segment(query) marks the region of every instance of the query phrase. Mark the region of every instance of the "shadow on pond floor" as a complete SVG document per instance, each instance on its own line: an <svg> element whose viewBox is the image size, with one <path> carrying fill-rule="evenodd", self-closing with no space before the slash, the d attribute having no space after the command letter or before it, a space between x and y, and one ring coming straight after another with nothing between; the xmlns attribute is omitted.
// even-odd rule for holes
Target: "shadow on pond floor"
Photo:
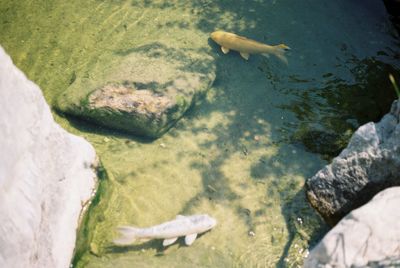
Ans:
<svg viewBox="0 0 400 268"><path fill-rule="evenodd" d="M89 120L84 120L84 119L69 115L59 112L57 112L57 115L63 118L66 118L71 125L78 130L83 133L100 135L105 137L105 141L109 140L110 138L123 139L127 141L124 141L128 144L132 142L137 142L143 144L151 144L155 139L135 135L131 134L121 131L110 128L105 127L92 122Z"/></svg>
<svg viewBox="0 0 400 268"><path fill-rule="evenodd" d="M185 238L183 237L179 237L177 241L169 246L163 246L163 240L161 239L153 239L149 241L141 241L139 240L134 243L136 244L124 246L118 246L113 244L109 244L109 245L104 248L106 248L105 253L116 254L121 254L126 253L132 251L143 251L151 249L156 249L156 254L154 255L159 257L163 256L166 251L168 251L168 248L175 245L178 245L178 248L184 247L188 247L185 243ZM196 240L201 238L201 237L209 232L209 231L202 233L197 236Z"/></svg>

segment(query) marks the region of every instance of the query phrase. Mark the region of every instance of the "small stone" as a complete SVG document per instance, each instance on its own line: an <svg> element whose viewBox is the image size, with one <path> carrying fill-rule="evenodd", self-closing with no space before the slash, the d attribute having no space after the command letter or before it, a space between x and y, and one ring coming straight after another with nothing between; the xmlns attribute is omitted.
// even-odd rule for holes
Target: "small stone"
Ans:
<svg viewBox="0 0 400 268"><path fill-rule="evenodd" d="M96 256L99 256L99 252L97 244L93 243L90 243L90 253Z"/></svg>
<svg viewBox="0 0 400 268"><path fill-rule="evenodd" d="M166 145L164 143L160 143L160 147L162 148L166 148Z"/></svg>
<svg viewBox="0 0 400 268"><path fill-rule="evenodd" d="M107 143L111 140L110 139L106 137L102 140Z"/></svg>
<svg viewBox="0 0 400 268"><path fill-rule="evenodd" d="M303 254L304 258L307 258L308 257L310 252L309 251L307 248L304 252L304 256Z"/></svg>
<svg viewBox="0 0 400 268"><path fill-rule="evenodd" d="M260 140L260 136L256 135L255 134L254 139L255 141L259 141Z"/></svg>
<svg viewBox="0 0 400 268"><path fill-rule="evenodd" d="M248 235L252 237L256 236L255 235L255 232L253 231L249 231Z"/></svg>
<svg viewBox="0 0 400 268"><path fill-rule="evenodd" d="M296 219L299 224L303 224L303 220L299 217Z"/></svg>
<svg viewBox="0 0 400 268"><path fill-rule="evenodd" d="M207 185L207 188L211 190L209 191L216 192L218 191L213 187L211 185Z"/></svg>

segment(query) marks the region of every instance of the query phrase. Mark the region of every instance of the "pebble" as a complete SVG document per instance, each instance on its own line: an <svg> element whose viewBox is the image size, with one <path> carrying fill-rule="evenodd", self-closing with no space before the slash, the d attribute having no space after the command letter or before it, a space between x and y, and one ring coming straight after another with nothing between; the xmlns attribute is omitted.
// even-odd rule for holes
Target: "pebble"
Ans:
<svg viewBox="0 0 400 268"><path fill-rule="evenodd" d="M164 143L160 143L160 147L162 148L166 148L166 145Z"/></svg>
<svg viewBox="0 0 400 268"><path fill-rule="evenodd" d="M304 253L304 258L307 258L308 257L310 252L309 251L307 248Z"/></svg>
<svg viewBox="0 0 400 268"><path fill-rule="evenodd" d="M254 237L255 236L255 232L253 231L249 231L248 235Z"/></svg>
<svg viewBox="0 0 400 268"><path fill-rule="evenodd" d="M299 224L303 224L303 222L302 218L298 217L297 220Z"/></svg>

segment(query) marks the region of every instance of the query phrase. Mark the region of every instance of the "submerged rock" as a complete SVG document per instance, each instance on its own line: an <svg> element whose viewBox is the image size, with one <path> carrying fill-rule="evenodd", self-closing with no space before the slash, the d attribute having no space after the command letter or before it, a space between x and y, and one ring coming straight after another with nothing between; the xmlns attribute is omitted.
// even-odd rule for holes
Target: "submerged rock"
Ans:
<svg viewBox="0 0 400 268"><path fill-rule="evenodd" d="M398 207L400 203L400 187L394 187L385 190L376 195L369 203L353 211L339 222L322 240L310 253L309 257L305 261L304 267L308 268L321 267L396 267L400 266L400 211Z"/></svg>
<svg viewBox="0 0 400 268"><path fill-rule="evenodd" d="M350 135L348 131L340 133L340 134L329 129L324 129L322 126L315 124L310 125L308 122L305 124L301 124L293 136L293 141L302 143L310 152L322 154L326 158L332 157L340 152L346 145L348 139Z"/></svg>
<svg viewBox="0 0 400 268"><path fill-rule="evenodd" d="M212 58L207 53L187 50L183 52L168 47L159 43L155 43L117 54L113 61L105 63L99 75L94 78L77 78L67 91L58 98L57 107L60 111L77 116L104 126L136 134L153 138L159 137L167 131L211 85L215 77L215 68Z"/></svg>
<svg viewBox="0 0 400 268"><path fill-rule="evenodd" d="M95 161L96 155L93 147L83 139L68 133L55 123L50 110L38 86L27 79L23 73L14 66L10 58L0 46L0 146L1 150L0 157L0 267L56 267L69 267L73 253L79 218L83 204L89 200L95 185L95 174L91 167Z"/></svg>
<svg viewBox="0 0 400 268"><path fill-rule="evenodd" d="M334 225L343 217L352 210L364 204L372 198L378 192L388 187L400 185L400 101L395 101L390 112L377 124L371 122L360 127L353 135L346 149L327 166L306 182L307 197L312 206L323 216L328 223Z"/></svg>

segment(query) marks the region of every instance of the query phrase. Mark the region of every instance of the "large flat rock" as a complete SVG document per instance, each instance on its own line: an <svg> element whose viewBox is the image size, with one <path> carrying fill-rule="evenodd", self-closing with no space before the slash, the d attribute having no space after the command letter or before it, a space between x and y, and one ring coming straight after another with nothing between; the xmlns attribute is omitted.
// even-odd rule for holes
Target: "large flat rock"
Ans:
<svg viewBox="0 0 400 268"><path fill-rule="evenodd" d="M110 60L99 64L95 77L78 78L58 99L57 108L61 111L110 128L121 130L135 134L152 138L156 138L161 136L180 119L183 115L206 91L211 85L215 78L215 65L212 57L205 52L196 50L181 48L171 47L159 42L155 42L137 47L117 54Z"/></svg>
<svg viewBox="0 0 400 268"><path fill-rule="evenodd" d="M95 186L95 173L91 167L95 162L96 156L93 147L82 138L69 134L54 121L50 110L38 86L27 79L23 73L14 66L10 58L0 46L0 151L0 267L24 268L29 267L52 267L56 268L69 267L75 244L76 232L83 204L89 200Z"/></svg>
<svg viewBox="0 0 400 268"><path fill-rule="evenodd" d="M354 133L348 145L332 163L321 170L306 182L307 196L311 204L325 219L329 223L334 225L343 217L352 210L366 203L378 192L388 187L400 185L400 101L395 101L392 106L390 113L384 116L379 123L369 123L362 126Z"/></svg>
<svg viewBox="0 0 400 268"><path fill-rule="evenodd" d="M393 187L383 191L378 194L367 204L353 211L340 221L323 239L311 252L304 265L305 268L324 267L400 267L400 211L398 207L400 203L400 187Z"/></svg>

